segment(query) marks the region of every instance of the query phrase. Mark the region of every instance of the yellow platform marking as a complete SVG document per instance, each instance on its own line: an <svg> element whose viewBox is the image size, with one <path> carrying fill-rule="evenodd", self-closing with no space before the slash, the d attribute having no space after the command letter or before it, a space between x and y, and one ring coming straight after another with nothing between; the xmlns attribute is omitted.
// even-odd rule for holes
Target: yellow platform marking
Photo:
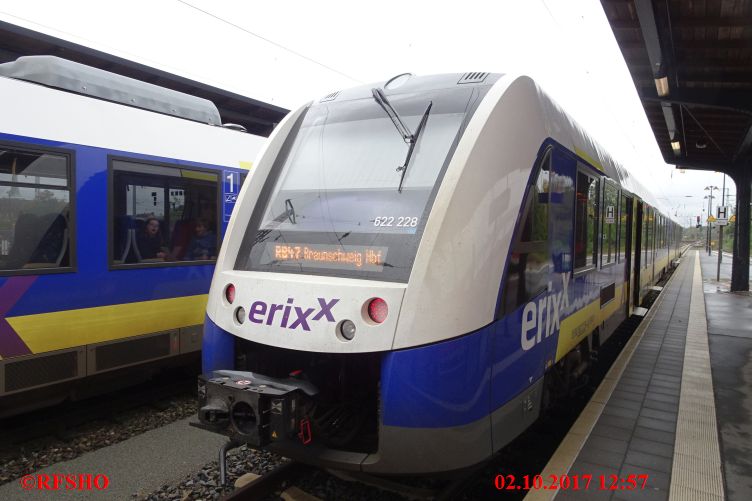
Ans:
<svg viewBox="0 0 752 501"><path fill-rule="evenodd" d="M691 499L724 500L724 490L716 414L709 350L705 301L699 251L695 251L695 260L682 374L671 479L669 491L669 501Z"/></svg>
<svg viewBox="0 0 752 501"><path fill-rule="evenodd" d="M239 161L239 168L246 170L251 170L252 166L253 166L253 162L247 161Z"/></svg>
<svg viewBox="0 0 752 501"><path fill-rule="evenodd" d="M63 311L5 318L33 353L38 353L125 338L133 336L169 330L203 323L208 295L199 295Z"/></svg>

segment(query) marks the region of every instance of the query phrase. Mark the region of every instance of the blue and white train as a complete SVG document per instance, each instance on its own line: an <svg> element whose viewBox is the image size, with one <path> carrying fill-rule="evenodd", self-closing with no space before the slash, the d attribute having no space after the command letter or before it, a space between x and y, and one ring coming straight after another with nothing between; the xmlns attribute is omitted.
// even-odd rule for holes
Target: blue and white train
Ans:
<svg viewBox="0 0 752 501"><path fill-rule="evenodd" d="M166 366L198 363L205 306L216 254L240 184L265 138L222 127L217 107L210 101L52 56L28 56L0 65L0 312L0 417L69 398L83 398L96 390L109 390L142 381ZM207 253L197 252L198 221L206 226L200 241Z"/></svg>
<svg viewBox="0 0 752 501"><path fill-rule="evenodd" d="M422 77L402 75L387 82L336 92L290 113L265 144L250 182L242 188L214 274L204 329L200 421L204 427L305 462L378 474L419 474L454 470L484 461L533 423L549 402L580 382L592 356L679 255L680 228L658 209L654 198L602 149L528 77L475 72Z"/></svg>

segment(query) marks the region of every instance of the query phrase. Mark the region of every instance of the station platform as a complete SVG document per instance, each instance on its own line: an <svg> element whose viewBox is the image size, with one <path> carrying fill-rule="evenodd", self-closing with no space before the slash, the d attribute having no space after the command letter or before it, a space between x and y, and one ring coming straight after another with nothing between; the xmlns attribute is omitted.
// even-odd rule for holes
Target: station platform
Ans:
<svg viewBox="0 0 752 501"><path fill-rule="evenodd" d="M716 281L717 255L691 249L683 257L680 264L656 301L541 474L547 487L554 478L579 476L578 488L530 490L525 501L549 499L609 499L690 500L697 499L741 501L752 497L752 296L748 293L729 293L731 261L724 257L720 281ZM636 487L632 487L629 475L635 475ZM592 478L588 488L584 488L588 475Z"/></svg>

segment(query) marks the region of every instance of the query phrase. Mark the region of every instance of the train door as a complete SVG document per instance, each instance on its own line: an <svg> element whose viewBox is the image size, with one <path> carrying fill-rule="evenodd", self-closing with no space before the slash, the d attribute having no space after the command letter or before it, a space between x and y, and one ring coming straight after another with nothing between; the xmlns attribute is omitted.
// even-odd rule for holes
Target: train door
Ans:
<svg viewBox="0 0 752 501"><path fill-rule="evenodd" d="M622 217L622 222L625 226L625 231L622 232L625 238L625 242L619 245L625 249L624 279L625 287L624 291L626 314L629 315L630 311L630 295L632 288L631 280L632 274L632 268L631 266L633 258L632 248L633 232L633 198L622 194L621 212L627 217Z"/></svg>
<svg viewBox="0 0 752 501"><path fill-rule="evenodd" d="M553 365L546 359L547 353L555 353L556 336L552 335L553 321L552 294L561 290L561 286L552 280L552 272L559 267L551 261L551 241L562 237L560 228L571 218L571 213L564 214L560 207L564 198L557 186L565 188L571 183L558 183L552 172L552 149L547 149L534 169L524 199L519 221L510 248L510 253L506 269L498 315L503 320L497 323L492 349L495 366L508 368L517 378L514 382L505 375L509 373L494 369L491 378L491 396L492 404L507 402L516 395L514 388L526 387L542 378L547 365ZM530 412L517 423L520 429L510 429L506 421L499 419L492 420L492 440L494 449L500 448L537 418L537 412Z"/></svg>
<svg viewBox="0 0 752 501"><path fill-rule="evenodd" d="M637 201L636 206L636 210L634 214L635 227L633 243L635 244L630 249L634 249L633 280L633 286L632 290L633 298L632 300L635 307L640 306L640 276L642 256L642 236L643 214L643 204L641 201Z"/></svg>

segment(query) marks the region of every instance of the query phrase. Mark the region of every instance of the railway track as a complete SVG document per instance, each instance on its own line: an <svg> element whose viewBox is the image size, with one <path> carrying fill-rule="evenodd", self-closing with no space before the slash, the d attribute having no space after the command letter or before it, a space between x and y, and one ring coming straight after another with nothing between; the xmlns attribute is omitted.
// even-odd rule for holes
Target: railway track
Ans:
<svg viewBox="0 0 752 501"><path fill-rule="evenodd" d="M79 401L69 402L19 415L6 418L0 420L0 453L10 449L17 448L20 444L51 435L66 439L72 429L90 422L100 420L118 421L119 414L141 406L151 406L159 409L165 400L175 395L195 393L195 375L191 374L176 379L170 378L142 384L111 394L107 394Z"/></svg>
<svg viewBox="0 0 752 501"><path fill-rule="evenodd" d="M284 486L293 482L303 475L315 470L311 467L298 462L291 461L282 464L276 468L262 475L224 497L222 501L247 501L260 500L269 497Z"/></svg>

